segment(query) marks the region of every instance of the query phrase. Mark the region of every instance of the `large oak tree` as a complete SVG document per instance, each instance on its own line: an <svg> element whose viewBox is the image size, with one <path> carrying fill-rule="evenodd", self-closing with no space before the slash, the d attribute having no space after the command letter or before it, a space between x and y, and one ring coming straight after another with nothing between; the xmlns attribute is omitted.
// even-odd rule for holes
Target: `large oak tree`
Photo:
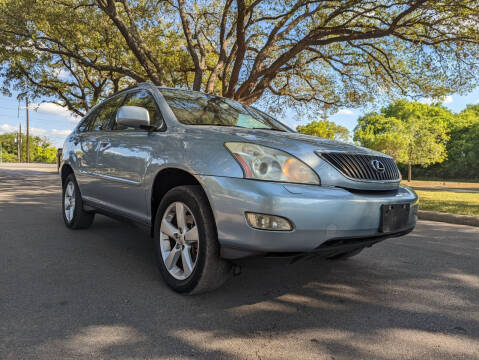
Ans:
<svg viewBox="0 0 479 360"><path fill-rule="evenodd" d="M322 111L334 110L342 106L360 106L377 98L404 96L437 98L453 92L469 91L479 76L479 2L475 0L387 0L381 1L277 0L0 0L0 70L5 90L18 89L36 96L50 97L81 115L104 96L129 84L142 81L150 81L158 85L186 87L222 95L249 104L266 99L276 107L284 101L290 105L320 107Z"/></svg>

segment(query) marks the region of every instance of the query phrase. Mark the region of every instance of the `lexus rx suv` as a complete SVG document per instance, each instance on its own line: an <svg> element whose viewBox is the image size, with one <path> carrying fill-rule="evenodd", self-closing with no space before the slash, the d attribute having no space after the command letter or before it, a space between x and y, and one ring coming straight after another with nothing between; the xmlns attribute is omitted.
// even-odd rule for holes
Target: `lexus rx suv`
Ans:
<svg viewBox="0 0 479 360"><path fill-rule="evenodd" d="M166 283L177 292L193 294L211 290L221 285L233 271L232 261L243 257L264 255L317 256L330 259L347 258L384 239L404 235L414 228L417 217L417 195L410 189L399 185L400 173L392 158L384 154L348 144L300 134L258 109L225 98L193 91L158 87L145 83L117 93L92 109L65 140L60 171L63 188L62 208L65 225L72 229L89 228L97 212L147 225L154 240L159 270Z"/></svg>

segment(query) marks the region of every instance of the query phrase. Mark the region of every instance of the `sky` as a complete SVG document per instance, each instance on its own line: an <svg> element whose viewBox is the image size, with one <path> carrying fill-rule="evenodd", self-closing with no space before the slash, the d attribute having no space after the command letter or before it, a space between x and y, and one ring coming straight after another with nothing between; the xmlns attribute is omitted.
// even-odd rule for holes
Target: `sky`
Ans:
<svg viewBox="0 0 479 360"><path fill-rule="evenodd" d="M31 134L46 137L54 146L61 147L65 138L75 126L79 120L79 118L70 113L67 109L52 103L39 101L30 105L30 128ZM0 133L18 131L18 124L22 123L22 132L25 132L26 120L26 113L24 100L20 105L20 111L18 111L19 106L16 96L10 97L0 95ZM454 112L458 112L464 109L467 104L475 104L479 103L479 87L476 87L471 93L462 96L458 94L454 94L445 98L443 104ZM365 113L366 109L349 109L345 108L340 110L328 119L349 129L352 135L353 130L357 123L357 119ZM311 120L299 118L294 111L286 111L284 118L280 119L292 128L305 123ZM428 102L428 99L423 99L423 102Z"/></svg>

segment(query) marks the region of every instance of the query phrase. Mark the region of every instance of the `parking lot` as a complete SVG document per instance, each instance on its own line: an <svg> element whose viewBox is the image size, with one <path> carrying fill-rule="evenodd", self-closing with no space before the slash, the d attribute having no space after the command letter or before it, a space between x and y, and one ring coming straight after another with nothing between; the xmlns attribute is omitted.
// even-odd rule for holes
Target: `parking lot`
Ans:
<svg viewBox="0 0 479 360"><path fill-rule="evenodd" d="M252 259L242 262L243 272L216 292L191 297L175 294L162 282L156 269L152 243L148 233L135 227L99 215L90 230L72 231L64 226L60 209L60 191L59 179L53 168L0 168L0 359L216 359L227 358L252 359L479 359L479 228L421 221L414 232L404 237L387 240L347 261L326 261L315 259L290 264L283 259Z"/></svg>

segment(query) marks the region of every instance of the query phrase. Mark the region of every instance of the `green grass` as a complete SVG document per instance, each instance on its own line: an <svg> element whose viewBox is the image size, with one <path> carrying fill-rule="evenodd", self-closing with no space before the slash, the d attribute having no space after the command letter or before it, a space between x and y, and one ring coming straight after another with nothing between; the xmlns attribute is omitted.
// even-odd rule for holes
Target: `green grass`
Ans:
<svg viewBox="0 0 479 360"><path fill-rule="evenodd" d="M465 182L445 181L441 181L419 180L413 180L410 182L406 181L408 180L404 180L400 183L414 188L417 187L442 188L451 188L468 189L479 190L479 182Z"/></svg>
<svg viewBox="0 0 479 360"><path fill-rule="evenodd" d="M419 210L425 210L456 214L475 216L479 217L479 193L459 193L443 191L427 191L415 190L419 196Z"/></svg>

